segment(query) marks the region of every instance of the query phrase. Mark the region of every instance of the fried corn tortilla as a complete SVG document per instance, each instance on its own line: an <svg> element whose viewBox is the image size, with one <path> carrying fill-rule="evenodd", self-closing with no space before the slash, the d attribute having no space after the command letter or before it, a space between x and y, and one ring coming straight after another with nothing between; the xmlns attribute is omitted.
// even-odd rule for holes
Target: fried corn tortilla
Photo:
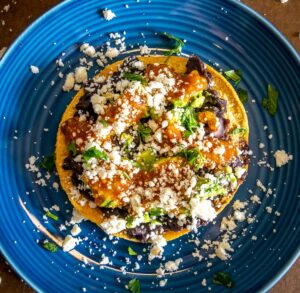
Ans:
<svg viewBox="0 0 300 293"><path fill-rule="evenodd" d="M81 201L85 199L82 195L74 193L74 187L71 180L72 170L65 170L62 168L64 160L69 154L67 142L61 129L62 124L76 113L75 107L79 101L80 97L84 96L84 91L82 88L75 96L64 112L58 129L56 145L56 166L60 179L61 185L67 194L70 201L76 210L84 217L98 225L102 223L104 216L100 208L96 207L92 207L88 204L82 205ZM217 89L221 97L227 101L227 117L230 122L229 129L233 129L236 127L240 127L246 129L246 133L243 134L245 141L248 141L248 136L249 130L247 116L244 108L236 92L229 82L219 73L211 67L207 65L207 69L211 74L215 83L212 89ZM168 65L176 70L176 72L183 74L186 70L187 59L182 57L173 56L168 59ZM164 64L166 57L160 56L149 56L147 57L138 57L145 65L157 63ZM218 204L217 213L220 213L232 199L241 182L240 180L234 193L224 196ZM189 232L189 229L183 229L177 232L173 231L168 231L163 235L167 241L173 240ZM106 67L99 75L107 76L116 70L122 61L118 61ZM128 237L127 233L122 232L114 234L116 236L138 242L136 239Z"/></svg>

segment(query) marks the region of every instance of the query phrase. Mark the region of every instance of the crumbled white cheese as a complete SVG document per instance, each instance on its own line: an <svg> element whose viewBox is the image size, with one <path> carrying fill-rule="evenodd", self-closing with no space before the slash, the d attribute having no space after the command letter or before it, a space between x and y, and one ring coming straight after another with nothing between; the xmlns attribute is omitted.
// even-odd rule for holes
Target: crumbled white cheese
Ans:
<svg viewBox="0 0 300 293"><path fill-rule="evenodd" d="M126 223L127 223L125 219L119 218L116 216L111 216L108 220L104 221L100 224L100 227L108 234L114 234L126 229Z"/></svg>
<svg viewBox="0 0 300 293"><path fill-rule="evenodd" d="M80 50L81 51L86 55L92 57L96 54L96 52L95 48L87 43L85 43L81 45Z"/></svg>
<svg viewBox="0 0 300 293"><path fill-rule="evenodd" d="M235 211L234 214L235 221L236 220L240 222L243 222L244 221L246 217L245 216L245 212L237 211Z"/></svg>
<svg viewBox="0 0 300 293"><path fill-rule="evenodd" d="M264 209L268 212L266 213L272 213L272 207L268 206Z"/></svg>
<svg viewBox="0 0 300 293"><path fill-rule="evenodd" d="M257 187L258 187L264 192L268 191L267 190L267 189L259 179L258 178L256 183Z"/></svg>
<svg viewBox="0 0 300 293"><path fill-rule="evenodd" d="M73 249L74 249L77 244L77 239L72 237L73 236L67 235L64 240L63 243L62 248L63 246L63 251L69 251Z"/></svg>
<svg viewBox="0 0 300 293"><path fill-rule="evenodd" d="M69 223L73 225L81 222L86 219L74 208L72 213L72 217L70 221L71 222Z"/></svg>
<svg viewBox="0 0 300 293"><path fill-rule="evenodd" d="M250 198L250 199L253 203L257 203L260 204L261 203L260 198L256 195L252 195Z"/></svg>
<svg viewBox="0 0 300 293"><path fill-rule="evenodd" d="M104 18L108 21L112 20L115 16L116 18L116 15L112 10L104 9L102 12Z"/></svg>
<svg viewBox="0 0 300 293"><path fill-rule="evenodd" d="M67 92L68 92L73 89L75 82L75 77L73 72L67 74L65 82L63 86L63 90Z"/></svg>
<svg viewBox="0 0 300 293"><path fill-rule="evenodd" d="M160 287L164 287L166 284L168 280L167 279L163 279L162 281L161 279L159 283Z"/></svg>
<svg viewBox="0 0 300 293"><path fill-rule="evenodd" d="M87 81L88 77L87 75L87 71L86 67L82 66L80 66L75 69L75 79L76 83L81 83Z"/></svg>
<svg viewBox="0 0 300 293"><path fill-rule="evenodd" d="M117 48L113 48L109 47L106 52L105 55L107 57L110 59L112 59L116 57L120 54L120 52Z"/></svg>
<svg viewBox="0 0 300 293"><path fill-rule="evenodd" d="M34 74L38 74L39 72L39 68L37 66L31 65L30 68L32 73Z"/></svg>
<svg viewBox="0 0 300 293"><path fill-rule="evenodd" d="M237 226L235 223L233 219L224 217L223 216L220 228L221 231L225 231L229 230L230 231L234 230Z"/></svg>
<svg viewBox="0 0 300 293"><path fill-rule="evenodd" d="M171 272L178 270L178 268L180 264L182 261L182 259L180 258L178 259L177 259L174 261L169 261L165 263L165 270Z"/></svg>
<svg viewBox="0 0 300 293"><path fill-rule="evenodd" d="M212 205L211 201L209 200L203 199L205 200L200 200L199 198L195 197L190 200L191 212L192 218L199 218L203 220L204 221L212 221L216 216L216 212Z"/></svg>
<svg viewBox="0 0 300 293"><path fill-rule="evenodd" d="M148 257L150 261L155 258L157 257L160 258L164 250L163 247L167 245L167 242L165 238L161 235L156 235L151 239L152 241L152 246L150 250L150 253Z"/></svg>
<svg viewBox="0 0 300 293"><path fill-rule="evenodd" d="M81 229L76 223L71 230L71 233L73 236L77 236L79 233L80 235Z"/></svg>
<svg viewBox="0 0 300 293"><path fill-rule="evenodd" d="M140 54L143 55L149 55L151 53L151 49L147 48L149 47L145 45L141 46L140 47Z"/></svg>
<svg viewBox="0 0 300 293"><path fill-rule="evenodd" d="M218 243L217 247L215 248L215 252L216 256L220 258L222 260L226 260L230 258L230 253L229 255L228 251L232 252L234 251L231 247L229 243L227 241L223 240L223 241Z"/></svg>
<svg viewBox="0 0 300 293"><path fill-rule="evenodd" d="M288 161L293 159L293 156L292 155L288 155L284 150L277 150L274 155L276 162L276 166L279 167L280 167L288 163Z"/></svg>

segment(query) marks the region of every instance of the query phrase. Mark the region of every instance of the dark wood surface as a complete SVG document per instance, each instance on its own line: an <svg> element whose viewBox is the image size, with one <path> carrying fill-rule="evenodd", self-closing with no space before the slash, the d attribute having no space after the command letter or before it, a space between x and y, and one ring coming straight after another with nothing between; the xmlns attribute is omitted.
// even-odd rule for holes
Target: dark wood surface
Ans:
<svg viewBox="0 0 300 293"><path fill-rule="evenodd" d="M27 26L46 11L61 1L55 0L0 0L0 50L4 47L8 47ZM256 10L270 21L283 33L296 49L300 53L300 40L299 36L300 30L300 0L290 0L283 5L279 0L244 0L243 2ZM0 293L20 293L18 292L30 293L34 291L25 284L12 270L2 257L0 257ZM271 293L296 293L300 292L300 260L298 260L289 271L275 287L271 289ZM6 12L2 8L9 3L10 9ZM98 1L100 6L101 0Z"/></svg>

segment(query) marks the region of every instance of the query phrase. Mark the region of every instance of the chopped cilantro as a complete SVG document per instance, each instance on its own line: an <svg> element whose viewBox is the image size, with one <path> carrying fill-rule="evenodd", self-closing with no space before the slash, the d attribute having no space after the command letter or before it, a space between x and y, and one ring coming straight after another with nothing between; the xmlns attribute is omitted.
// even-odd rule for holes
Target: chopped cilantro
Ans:
<svg viewBox="0 0 300 293"><path fill-rule="evenodd" d="M246 103L248 100L248 93L245 89L239 88L238 87L237 91L239 98L242 103Z"/></svg>
<svg viewBox="0 0 300 293"><path fill-rule="evenodd" d="M54 214L49 211L48 210L45 214L48 218L52 218L53 220L58 221L58 216Z"/></svg>
<svg viewBox="0 0 300 293"><path fill-rule="evenodd" d="M41 161L40 166L41 167L46 170L50 172L54 170L55 164L55 155L54 153L46 157Z"/></svg>
<svg viewBox="0 0 300 293"><path fill-rule="evenodd" d="M127 72L125 72L124 74L123 72L123 77L131 81L140 81L143 85L147 84L147 83L146 79L142 76L141 75Z"/></svg>
<svg viewBox="0 0 300 293"><path fill-rule="evenodd" d="M185 158L189 163L189 164L194 166L197 170L201 168L204 162L204 158L199 149L198 148L195 148L191 149L184 149L177 154L177 155Z"/></svg>
<svg viewBox="0 0 300 293"><path fill-rule="evenodd" d="M77 155L77 150L76 145L74 141L71 141L68 146L68 150L72 155L73 157Z"/></svg>
<svg viewBox="0 0 300 293"><path fill-rule="evenodd" d="M278 104L279 92L270 84L268 84L267 91L267 97L263 98L262 101L262 105L269 113L270 114L274 116L276 113L278 108Z"/></svg>
<svg viewBox="0 0 300 293"><path fill-rule="evenodd" d="M123 171L122 174L126 179L131 180L131 179L127 172Z"/></svg>
<svg viewBox="0 0 300 293"><path fill-rule="evenodd" d="M137 252L135 252L129 245L128 250L129 255L134 256L138 255L137 254Z"/></svg>
<svg viewBox="0 0 300 293"><path fill-rule="evenodd" d="M228 133L231 134L242 134L243 135L247 133L247 129L245 128L236 128L232 130Z"/></svg>
<svg viewBox="0 0 300 293"><path fill-rule="evenodd" d="M153 208L149 210L149 213L150 217L158 217L166 213L165 212L162 208Z"/></svg>
<svg viewBox="0 0 300 293"><path fill-rule="evenodd" d="M105 127L106 127L110 124L105 120L103 119L99 121L101 122L100 123Z"/></svg>
<svg viewBox="0 0 300 293"><path fill-rule="evenodd" d="M189 137L194 131L198 126L198 123L196 114L194 108L190 107L186 107L181 117L181 122L182 124L185 128L186 129L185 134L186 137Z"/></svg>
<svg viewBox="0 0 300 293"><path fill-rule="evenodd" d="M133 293L140 293L140 281L136 279L132 279L128 284L127 286L129 290Z"/></svg>
<svg viewBox="0 0 300 293"><path fill-rule="evenodd" d="M133 216L128 216L126 219L127 222L126 225L127 228L132 228L133 224L134 218Z"/></svg>
<svg viewBox="0 0 300 293"><path fill-rule="evenodd" d="M166 52L165 51L165 55L170 56L173 54L181 55L182 49L185 44L183 40L179 38L174 36L174 35L167 33L163 33L163 35L170 39L175 41L175 44L174 48Z"/></svg>
<svg viewBox="0 0 300 293"><path fill-rule="evenodd" d="M139 124L138 131L139 137L141 141L145 143L146 139L152 134L152 130L148 127L144 126L143 124Z"/></svg>
<svg viewBox="0 0 300 293"><path fill-rule="evenodd" d="M217 272L217 273L213 275L213 283L218 285L222 285L228 288L233 288L234 286L234 280L233 282L232 278L229 273L223 272Z"/></svg>
<svg viewBox="0 0 300 293"><path fill-rule="evenodd" d="M114 201L110 199L106 199L101 203L101 207L106 207L106 208L111 206L112 205Z"/></svg>
<svg viewBox="0 0 300 293"><path fill-rule="evenodd" d="M44 242L42 245L44 249L45 249L51 252L56 252L58 250L58 246L54 243L50 242Z"/></svg>
<svg viewBox="0 0 300 293"><path fill-rule="evenodd" d="M226 79L231 80L235 83L236 86L240 83L242 75L241 76L241 71L239 70L229 70L224 72L224 77L225 75Z"/></svg>
<svg viewBox="0 0 300 293"><path fill-rule="evenodd" d="M98 159L107 160L107 154L103 151L98 150L96 147L93 147L87 150L83 153L83 158L85 162L88 162L89 160L90 159L94 157L94 158Z"/></svg>

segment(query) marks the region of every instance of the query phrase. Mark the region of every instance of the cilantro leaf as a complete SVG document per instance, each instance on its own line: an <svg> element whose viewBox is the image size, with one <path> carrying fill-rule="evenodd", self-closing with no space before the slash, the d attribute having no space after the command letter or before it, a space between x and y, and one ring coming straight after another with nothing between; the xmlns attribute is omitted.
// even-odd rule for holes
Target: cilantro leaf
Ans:
<svg viewBox="0 0 300 293"><path fill-rule="evenodd" d="M106 127L110 124L105 120L103 119L99 121L104 127Z"/></svg>
<svg viewBox="0 0 300 293"><path fill-rule="evenodd" d="M41 167L47 171L50 172L54 170L55 164L55 155L54 153L46 157L41 161L40 166Z"/></svg>
<svg viewBox="0 0 300 293"><path fill-rule="evenodd" d="M245 89L239 88L237 89L237 93L241 102L244 103L246 103L248 100L248 93Z"/></svg>
<svg viewBox="0 0 300 293"><path fill-rule="evenodd" d="M127 222L126 225L127 228L132 228L133 224L134 218L133 216L128 216L126 219Z"/></svg>
<svg viewBox="0 0 300 293"><path fill-rule="evenodd" d="M77 150L76 145L74 141L71 141L68 146L68 150L72 155L74 158L77 154Z"/></svg>
<svg viewBox="0 0 300 293"><path fill-rule="evenodd" d="M162 208L157 207L159 208L153 208L149 210L149 213L150 217L158 217L166 213L165 212Z"/></svg>
<svg viewBox="0 0 300 293"><path fill-rule="evenodd" d="M52 218L53 220L58 221L58 216L50 212L51 211L46 211L45 216L49 217L47 218Z"/></svg>
<svg viewBox="0 0 300 293"><path fill-rule="evenodd" d="M135 252L129 245L128 250L129 255L134 256L138 255L137 254L137 252Z"/></svg>
<svg viewBox="0 0 300 293"><path fill-rule="evenodd" d="M179 156L183 157L188 161L190 165L193 165L197 170L201 168L205 160L199 149L195 148L187 150L188 149L184 149L177 154Z"/></svg>
<svg viewBox="0 0 300 293"><path fill-rule="evenodd" d="M195 112L195 109L191 107L186 107L181 117L181 121L182 125L186 128L186 131L185 136L190 136L198 126L197 116Z"/></svg>
<svg viewBox="0 0 300 293"><path fill-rule="evenodd" d="M270 114L274 116L276 113L278 108L279 92L270 84L268 84L267 91L267 97L263 98L262 101L262 105L269 113Z"/></svg>
<svg viewBox="0 0 300 293"><path fill-rule="evenodd" d="M234 287L234 280L233 282L232 278L229 273L223 272L217 272L217 273L213 275L213 283L218 285L222 285L228 288L230 288Z"/></svg>
<svg viewBox="0 0 300 293"><path fill-rule="evenodd" d="M83 153L83 158L85 162L87 162L93 157L97 159L101 159L105 161L106 160L108 159L107 154L103 151L98 150L96 147L93 147L87 150Z"/></svg>
<svg viewBox="0 0 300 293"><path fill-rule="evenodd" d="M107 207L105 208L111 207L111 205L115 202L113 200L109 199L105 199L101 204L100 206L103 207Z"/></svg>
<svg viewBox="0 0 300 293"><path fill-rule="evenodd" d="M131 180L131 178L128 174L127 172L123 171L122 174L127 180Z"/></svg>
<svg viewBox="0 0 300 293"><path fill-rule="evenodd" d="M224 77L225 75L226 79L231 80L235 83L236 86L240 83L242 75L241 76L241 71L239 70L229 70L224 72Z"/></svg>
<svg viewBox="0 0 300 293"><path fill-rule="evenodd" d="M143 124L139 124L138 128L138 132L140 140L145 143L146 139L152 134L152 130L148 127L144 126Z"/></svg>
<svg viewBox="0 0 300 293"><path fill-rule="evenodd" d="M166 52L165 51L165 55L170 56L173 54L181 55L182 49L185 44L183 40L179 38L174 36L174 35L168 33L164 33L162 34L171 40L175 41L175 44L174 48Z"/></svg>
<svg viewBox="0 0 300 293"><path fill-rule="evenodd" d="M45 249L51 252L56 252L58 250L58 246L54 243L50 242L44 242L42 245L44 249Z"/></svg>
<svg viewBox="0 0 300 293"><path fill-rule="evenodd" d="M247 133L247 129L245 128L236 128L232 130L228 133L231 134L242 134L243 135Z"/></svg>
<svg viewBox="0 0 300 293"><path fill-rule="evenodd" d="M131 81L140 81L143 85L147 84L147 83L146 79L142 76L141 75L127 72L125 72L124 74L123 72L123 77Z"/></svg>
<svg viewBox="0 0 300 293"><path fill-rule="evenodd" d="M140 293L140 281L136 279L132 279L128 284L128 286L127 284L129 290L133 293Z"/></svg>

